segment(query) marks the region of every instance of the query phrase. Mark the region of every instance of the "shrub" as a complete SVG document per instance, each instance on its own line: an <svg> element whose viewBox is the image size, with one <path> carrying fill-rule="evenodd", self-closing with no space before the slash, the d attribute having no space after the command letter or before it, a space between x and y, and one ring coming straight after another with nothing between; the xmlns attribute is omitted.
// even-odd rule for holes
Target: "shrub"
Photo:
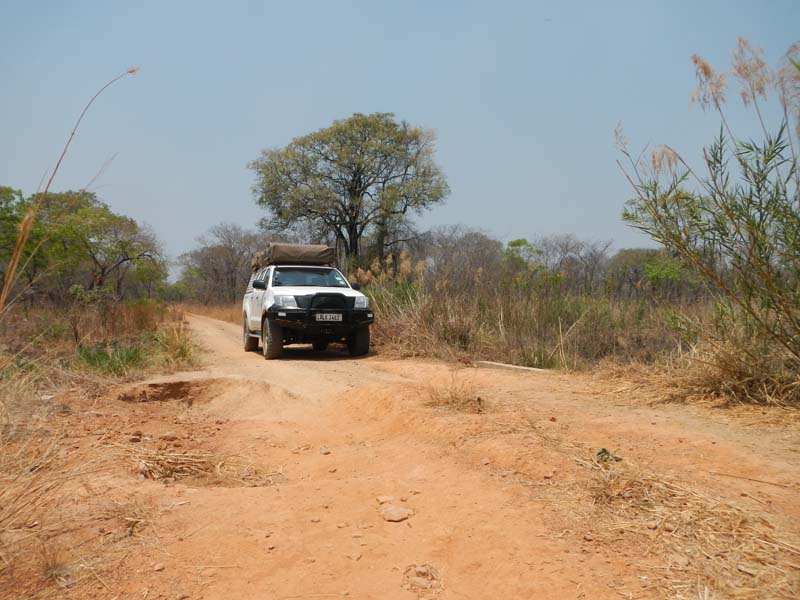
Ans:
<svg viewBox="0 0 800 600"><path fill-rule="evenodd" d="M700 177L679 154L667 146L655 149L649 168L634 162L623 145L622 151L631 163L627 174L637 194L629 203L623 217L658 242L692 269L714 294L716 309L712 322L687 321L687 328L697 335L706 351L703 358L712 365L719 390L755 401L800 402L800 205L800 172L786 119L772 135L762 121L759 105L771 83L776 83L784 101L784 115L789 115L787 85L800 89L799 69L790 77L776 77L761 59L761 53L742 40L734 57L734 73L741 82L744 103L754 107L762 127L763 141L744 141L733 134L724 114L724 76L715 72L703 59L694 56L700 86L696 95L703 104L715 108L724 123L716 140L704 150L704 170L709 175Z"/></svg>

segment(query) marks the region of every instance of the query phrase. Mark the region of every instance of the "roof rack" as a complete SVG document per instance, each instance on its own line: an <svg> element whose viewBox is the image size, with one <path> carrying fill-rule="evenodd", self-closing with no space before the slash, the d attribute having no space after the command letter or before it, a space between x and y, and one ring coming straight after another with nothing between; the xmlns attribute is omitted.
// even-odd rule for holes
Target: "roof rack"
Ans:
<svg viewBox="0 0 800 600"><path fill-rule="evenodd" d="M320 266L328 266L334 264L336 257L334 248L324 245L277 243L269 243L267 250L258 252L251 261L251 269L255 271L265 266L284 264Z"/></svg>

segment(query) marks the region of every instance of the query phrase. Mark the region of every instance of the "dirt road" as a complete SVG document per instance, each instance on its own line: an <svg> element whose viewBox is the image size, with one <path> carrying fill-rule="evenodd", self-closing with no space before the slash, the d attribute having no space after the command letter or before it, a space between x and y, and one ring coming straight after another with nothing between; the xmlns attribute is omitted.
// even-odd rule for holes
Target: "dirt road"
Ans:
<svg viewBox="0 0 800 600"><path fill-rule="evenodd" d="M670 540L679 540L687 520L670 526L671 515L651 502L645 507L661 520L650 526L624 491L620 507L602 505L604 466L595 462L598 449L606 448L637 472L677 479L716 506L721 502L751 519L764 517L794 545L800 537L798 431L762 423L745 425L722 410L637 404L586 377L544 373L516 373L422 361L381 359L380 355L355 361L338 349L319 354L304 346L288 350L284 359L274 362L241 350L239 327L195 315L189 321L206 353L207 368L128 387L96 407L96 417L108 425L104 435L135 455L138 448L177 453L198 449L259 466L257 485L244 473L231 480L193 478L159 481L125 458L118 472L93 483L95 496L110 499L124 511L140 511L128 542L112 567L97 571L96 597L231 600L308 598L411 599L649 598L679 592L696 599L707 571L702 543L676 552ZM797 571L761 573L765 565L742 565L746 556L715 555L714 561L734 559L743 595L771 589L779 596L796 589ZM432 390L467 395L468 412L427 406ZM90 597L85 590L63 593L69 597ZM383 518L394 510L397 522ZM686 515L689 503L675 513Z"/></svg>

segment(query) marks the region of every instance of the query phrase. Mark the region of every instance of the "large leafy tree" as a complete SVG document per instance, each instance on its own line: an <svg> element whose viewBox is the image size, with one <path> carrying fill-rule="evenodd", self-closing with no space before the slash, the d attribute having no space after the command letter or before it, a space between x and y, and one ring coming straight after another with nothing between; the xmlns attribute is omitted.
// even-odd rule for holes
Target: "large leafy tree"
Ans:
<svg viewBox="0 0 800 600"><path fill-rule="evenodd" d="M341 245L348 258L359 257L362 237L369 231L373 232L378 254L382 256L391 232L397 228L398 219L405 219L410 213L422 211L443 200L450 191L445 178L434 158L435 133L396 120L391 113L376 113L370 115L356 114L349 118L335 121L332 126L295 139L286 148L265 150L249 167L255 171L257 180L254 189L257 203L270 212L269 226L276 229L299 225L326 232Z"/></svg>
<svg viewBox="0 0 800 600"><path fill-rule="evenodd" d="M166 274L164 261L157 241L153 233L129 217L115 213L92 193L84 191L51 193L39 211L38 217L31 230L26 248L21 258L18 288L23 287L33 292L38 291L56 301L64 300L70 287L78 285L86 289L107 288L121 298L127 289L126 282L130 280L145 281L152 287L152 277L163 279ZM9 188L0 188L0 265L5 265L11 254L22 218L36 198L26 198Z"/></svg>

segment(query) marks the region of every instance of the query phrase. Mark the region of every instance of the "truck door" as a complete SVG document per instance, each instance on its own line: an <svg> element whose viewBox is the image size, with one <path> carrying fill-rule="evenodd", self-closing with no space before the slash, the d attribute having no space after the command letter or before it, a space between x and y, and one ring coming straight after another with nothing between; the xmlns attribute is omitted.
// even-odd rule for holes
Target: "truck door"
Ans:
<svg viewBox="0 0 800 600"><path fill-rule="evenodd" d="M249 321L248 325L251 331L260 332L261 324L261 313L264 290L260 290L252 287L252 281L249 288L248 301L248 308L247 312L249 317ZM269 270L266 268L262 268L253 276L253 281L257 280L264 281L265 273Z"/></svg>

